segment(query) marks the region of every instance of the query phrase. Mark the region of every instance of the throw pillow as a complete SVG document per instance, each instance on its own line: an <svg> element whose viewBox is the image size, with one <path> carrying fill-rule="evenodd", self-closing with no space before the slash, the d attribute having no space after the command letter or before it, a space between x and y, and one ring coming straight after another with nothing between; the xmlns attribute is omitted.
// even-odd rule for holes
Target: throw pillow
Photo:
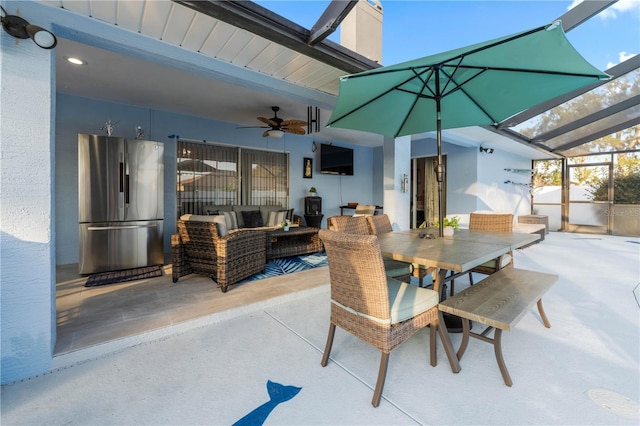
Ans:
<svg viewBox="0 0 640 426"><path fill-rule="evenodd" d="M271 211L269 214L269 219L267 225L268 226L279 226L283 221L286 217L286 211Z"/></svg>
<svg viewBox="0 0 640 426"><path fill-rule="evenodd" d="M286 211L286 219L287 219L292 223L293 223L294 217L294 209L292 208L287 210Z"/></svg>
<svg viewBox="0 0 640 426"><path fill-rule="evenodd" d="M241 211L243 218L245 228L254 228L263 226L263 222L260 210L255 210L251 211Z"/></svg>
<svg viewBox="0 0 640 426"><path fill-rule="evenodd" d="M227 235L228 233L228 228L227 228L225 216L221 214L222 215L215 215L214 218L214 222L215 222L219 237L223 237Z"/></svg>
<svg viewBox="0 0 640 426"><path fill-rule="evenodd" d="M225 212L227 211L223 212L222 213L225 218L226 225L228 231L233 230L238 228L237 218L236 217L236 213L233 211Z"/></svg>
<svg viewBox="0 0 640 426"><path fill-rule="evenodd" d="M207 215L219 215L219 210L213 210L207 209L206 212Z"/></svg>

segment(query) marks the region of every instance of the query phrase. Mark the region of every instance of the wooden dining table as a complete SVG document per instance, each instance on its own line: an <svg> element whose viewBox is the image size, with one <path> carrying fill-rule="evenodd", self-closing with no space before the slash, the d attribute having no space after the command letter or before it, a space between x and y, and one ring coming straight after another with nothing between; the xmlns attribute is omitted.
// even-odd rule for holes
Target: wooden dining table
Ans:
<svg viewBox="0 0 640 426"><path fill-rule="evenodd" d="M528 234L490 231L456 230L453 236L443 237L437 237L437 229L426 228L378 234L378 240L380 245L382 256L427 267L436 267L436 278L434 284L434 290L438 292L442 301L444 294L444 282L448 272L462 273L486 262L495 259L516 249L530 244L541 237L537 234ZM453 372L460 372L460 366L456 356L447 330L445 326L439 326L438 330ZM444 320L439 312L440 324L444 324Z"/></svg>

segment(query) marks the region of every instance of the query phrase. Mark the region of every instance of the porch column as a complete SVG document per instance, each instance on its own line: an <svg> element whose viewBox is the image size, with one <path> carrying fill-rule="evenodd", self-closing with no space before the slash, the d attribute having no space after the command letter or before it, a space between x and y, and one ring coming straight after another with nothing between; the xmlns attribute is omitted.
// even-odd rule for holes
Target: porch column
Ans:
<svg viewBox="0 0 640 426"><path fill-rule="evenodd" d="M393 226L394 230L405 230L409 229L410 223L410 199L411 193L407 185L407 192L402 192L402 180L405 173L410 182L411 136L405 136L397 138L384 137L383 146L383 166L384 170L383 187L383 203L384 211L389 217Z"/></svg>
<svg viewBox="0 0 640 426"><path fill-rule="evenodd" d="M0 181L1 194L0 207L0 272L1 292L0 299L1 325L0 362L1 380L3 384L45 372L50 368L55 340L56 319L55 302L55 264L53 214L54 127L55 87L55 51L39 48L31 39L19 40L0 30L0 150L1 154ZM15 14L16 10L10 2L2 2L8 14ZM24 19L31 20L23 11Z"/></svg>

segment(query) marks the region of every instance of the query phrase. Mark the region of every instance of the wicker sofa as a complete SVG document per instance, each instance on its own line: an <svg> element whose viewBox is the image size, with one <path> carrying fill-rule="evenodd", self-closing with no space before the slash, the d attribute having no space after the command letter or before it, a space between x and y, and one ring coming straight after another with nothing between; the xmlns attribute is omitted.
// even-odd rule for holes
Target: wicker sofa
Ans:
<svg viewBox="0 0 640 426"><path fill-rule="evenodd" d="M171 237L172 253L172 277L174 284L180 277L193 273L205 275L215 279L223 293L227 291L228 286L265 269L266 261L265 231L261 230L245 229L230 233L224 236L220 236L215 222L195 220L178 220L177 225L178 232Z"/></svg>
<svg viewBox="0 0 640 426"><path fill-rule="evenodd" d="M237 213L243 211L256 211L255 206L238 206L239 210L215 210L215 215L184 215L177 222L177 233L171 236L173 272L172 276L174 284L180 277L193 273L209 276L217 282L222 292L227 292L228 286L264 270L267 261L279 257L284 257L321 251L322 245L316 232L309 231L314 228L293 228L288 232L280 231L279 225L250 228ZM238 229L228 230L220 225L219 218L229 211L236 211ZM262 212L267 218L274 207L270 206ZM300 224L301 217L294 215L291 223Z"/></svg>

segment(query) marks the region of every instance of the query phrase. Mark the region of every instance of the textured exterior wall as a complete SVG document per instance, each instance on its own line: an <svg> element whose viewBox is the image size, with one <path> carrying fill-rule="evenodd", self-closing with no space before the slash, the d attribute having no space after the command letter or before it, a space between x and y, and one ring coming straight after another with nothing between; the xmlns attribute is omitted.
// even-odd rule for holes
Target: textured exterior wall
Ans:
<svg viewBox="0 0 640 426"><path fill-rule="evenodd" d="M411 173L411 136L403 136L398 138L393 138L385 137L383 147L384 155L383 162L384 174L383 191L384 213L388 214L393 226L397 230L407 230L410 226L410 221L409 208L411 195L410 191L403 193L401 186L403 174L406 174L410 179Z"/></svg>
<svg viewBox="0 0 640 426"><path fill-rule="evenodd" d="M379 63L382 63L382 25L383 15L382 6L378 0L360 0L347 16L345 17L340 26L340 44L343 46Z"/></svg>
<svg viewBox="0 0 640 426"><path fill-rule="evenodd" d="M0 258L1 382L6 383L47 371L50 365L55 337L55 284L52 215L52 146L53 76L54 52L38 48L30 39L17 41L2 30L0 37L0 175ZM10 5L4 5L10 15L16 12Z"/></svg>

